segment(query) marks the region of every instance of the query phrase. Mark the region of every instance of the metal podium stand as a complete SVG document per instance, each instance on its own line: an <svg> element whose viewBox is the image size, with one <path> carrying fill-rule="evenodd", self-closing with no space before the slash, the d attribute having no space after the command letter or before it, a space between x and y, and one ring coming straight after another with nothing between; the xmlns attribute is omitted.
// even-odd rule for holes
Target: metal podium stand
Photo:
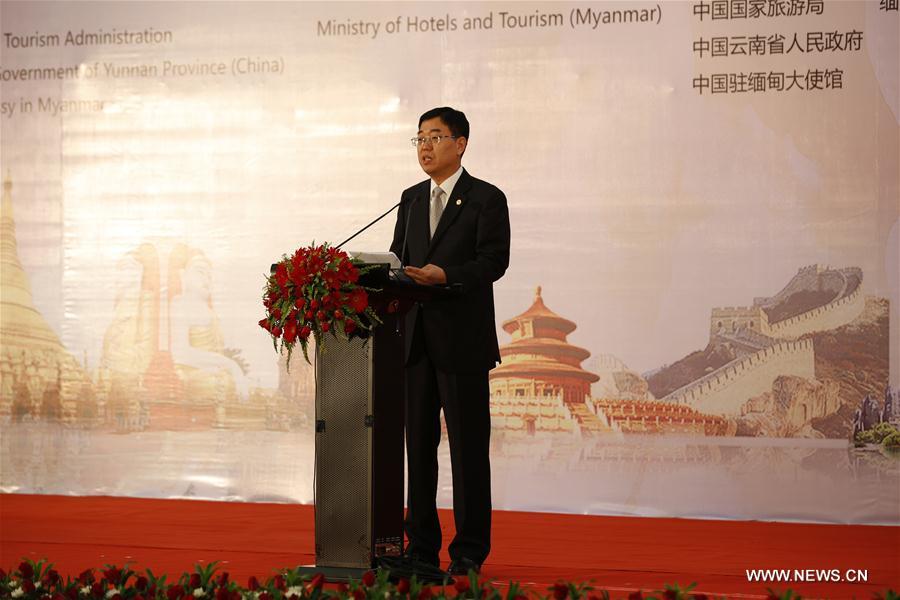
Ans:
<svg viewBox="0 0 900 600"><path fill-rule="evenodd" d="M357 580L383 557L401 557L403 550L404 463L404 316L413 302L431 299L449 292L446 288L433 288L392 281L385 269L367 275L365 286L380 288L380 292L370 294L370 302L383 322L366 339L356 338L346 341L328 335L322 348L316 348L315 519L315 566L300 567L303 572L324 574L329 581Z"/></svg>

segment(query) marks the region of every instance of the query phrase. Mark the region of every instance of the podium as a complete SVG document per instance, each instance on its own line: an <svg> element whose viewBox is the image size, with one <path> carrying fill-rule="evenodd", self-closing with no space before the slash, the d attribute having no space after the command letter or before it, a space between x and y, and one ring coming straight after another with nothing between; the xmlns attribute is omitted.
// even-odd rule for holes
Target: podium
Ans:
<svg viewBox="0 0 900 600"><path fill-rule="evenodd" d="M383 557L399 557L403 554L404 486L404 316L414 302L430 300L453 292L447 288L422 286L393 279L387 265L369 265L375 268L361 278L361 284L381 291L369 293L370 304L383 322L364 338L356 337L345 341L329 335L315 353L315 457L314 484L316 565L301 568L305 572L323 573L330 582L358 579Z"/></svg>

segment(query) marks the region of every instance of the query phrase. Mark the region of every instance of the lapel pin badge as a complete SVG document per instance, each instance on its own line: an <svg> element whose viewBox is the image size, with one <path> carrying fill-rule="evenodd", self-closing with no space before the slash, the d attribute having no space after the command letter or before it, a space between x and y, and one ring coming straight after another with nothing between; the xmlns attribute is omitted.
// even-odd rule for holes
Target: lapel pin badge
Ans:
<svg viewBox="0 0 900 600"><path fill-rule="evenodd" d="M458 206L462 204L462 200L461 199L457 199L456 201L456 205Z"/></svg>

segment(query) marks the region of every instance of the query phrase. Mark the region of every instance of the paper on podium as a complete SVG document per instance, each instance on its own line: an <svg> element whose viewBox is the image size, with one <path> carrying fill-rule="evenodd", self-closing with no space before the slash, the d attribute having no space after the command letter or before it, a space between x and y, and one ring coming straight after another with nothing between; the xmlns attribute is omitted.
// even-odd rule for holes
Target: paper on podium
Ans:
<svg viewBox="0 0 900 600"><path fill-rule="evenodd" d="M401 262L397 256L392 252L376 252L350 251L349 253L351 257L362 261L366 263L383 264L388 264L392 270L401 268Z"/></svg>

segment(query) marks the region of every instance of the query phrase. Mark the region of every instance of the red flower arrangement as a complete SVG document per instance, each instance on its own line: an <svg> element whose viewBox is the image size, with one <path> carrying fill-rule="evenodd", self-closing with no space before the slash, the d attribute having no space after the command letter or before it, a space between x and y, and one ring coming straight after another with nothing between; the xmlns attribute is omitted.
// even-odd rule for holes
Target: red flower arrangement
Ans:
<svg viewBox="0 0 900 600"><path fill-rule="evenodd" d="M263 303L267 314L258 324L272 335L275 350L282 353L286 350L289 369L292 351L298 342L306 359L309 363L308 348L309 339L311 335L318 346L324 347L324 334L328 333L344 339L365 333L381 322L369 302L368 291L374 291L359 284L359 278L369 269L360 262L349 257L345 252L327 244L313 245L296 250L291 256L284 255L267 277L263 295Z"/></svg>

